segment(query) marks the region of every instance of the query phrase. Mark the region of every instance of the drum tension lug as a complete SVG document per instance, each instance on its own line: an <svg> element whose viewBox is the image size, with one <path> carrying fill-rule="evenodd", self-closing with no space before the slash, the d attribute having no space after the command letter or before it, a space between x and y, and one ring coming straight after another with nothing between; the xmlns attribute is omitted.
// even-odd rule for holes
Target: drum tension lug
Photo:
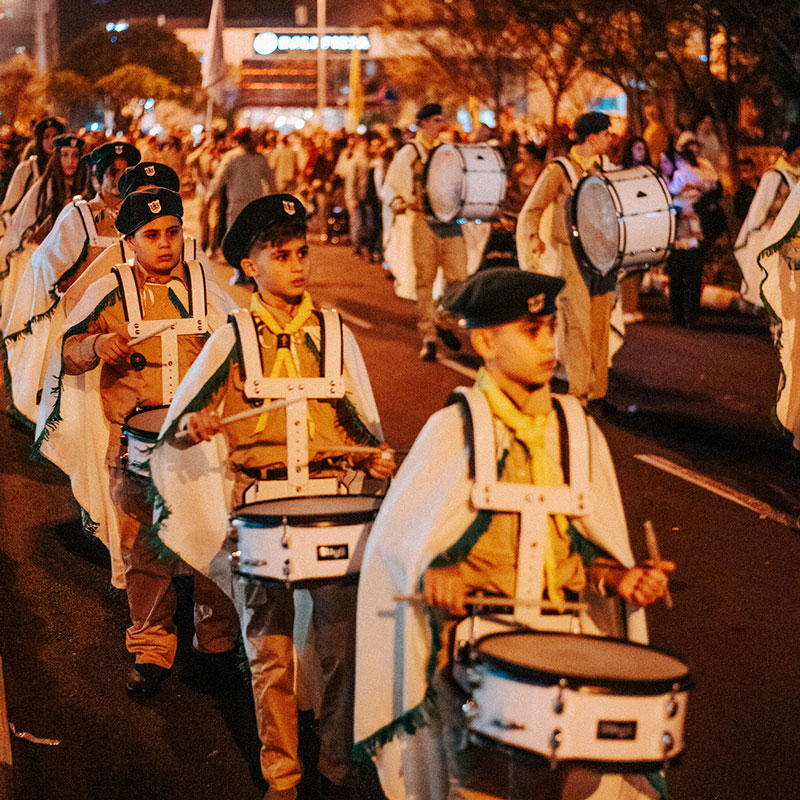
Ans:
<svg viewBox="0 0 800 800"><path fill-rule="evenodd" d="M669 732L665 732L662 737L662 743L664 754L664 771L669 767L669 753L674 746L674 738Z"/></svg>
<svg viewBox="0 0 800 800"><path fill-rule="evenodd" d="M679 689L679 684L673 684L671 693L665 707L665 711L667 718L671 719L675 717L678 711L678 705L676 695Z"/></svg>
<svg viewBox="0 0 800 800"><path fill-rule="evenodd" d="M561 743L562 737L562 731L559 729L554 729L551 735L550 740L551 753L550 754L549 761L550 769L555 771L558 761L556 753Z"/></svg>
<svg viewBox="0 0 800 800"><path fill-rule="evenodd" d="M555 713L559 715L564 712L564 691L567 687L567 681L563 677L559 682L559 690L557 695L553 702L553 709Z"/></svg>

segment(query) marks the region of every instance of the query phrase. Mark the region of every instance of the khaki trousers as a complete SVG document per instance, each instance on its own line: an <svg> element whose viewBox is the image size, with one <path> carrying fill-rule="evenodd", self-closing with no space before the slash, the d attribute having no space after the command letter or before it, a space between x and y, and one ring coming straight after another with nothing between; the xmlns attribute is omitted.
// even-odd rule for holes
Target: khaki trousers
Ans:
<svg viewBox="0 0 800 800"><path fill-rule="evenodd" d="M418 316L418 330L424 342L436 341L436 326L451 329L455 327L456 319L452 316L437 308L439 302L433 298L433 289L439 267L443 271L445 292L467 278L467 253L462 235L441 236L436 233L423 214L411 212L411 230L413 258L415 267Z"/></svg>
<svg viewBox="0 0 800 800"><path fill-rule="evenodd" d="M575 396L585 404L588 400L602 398L607 394L608 379L609 330L611 313L614 302L614 292L591 296L573 255L571 248L567 245L556 244L561 271L560 275L566 282L557 299L561 328L559 336L559 348L560 356L565 365L569 386L569 393Z"/></svg>
<svg viewBox="0 0 800 800"><path fill-rule="evenodd" d="M202 653L217 653L232 650L238 638L238 619L232 602L213 581L188 567L181 559L160 557L146 535L153 523L153 505L147 500L145 487L123 469L109 466L111 496L117 508L121 540L121 552L125 570L126 590L132 626L126 630L126 647L135 657L136 663L151 663L166 668L171 668L176 654L177 638L174 616L176 609L176 596L172 581L173 575L190 571L194 578L194 618L195 626L194 647Z"/></svg>

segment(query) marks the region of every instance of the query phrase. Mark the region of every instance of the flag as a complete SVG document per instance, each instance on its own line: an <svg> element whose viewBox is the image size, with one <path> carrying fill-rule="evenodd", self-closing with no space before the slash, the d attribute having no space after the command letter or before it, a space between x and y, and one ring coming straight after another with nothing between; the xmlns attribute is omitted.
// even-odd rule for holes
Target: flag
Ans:
<svg viewBox="0 0 800 800"><path fill-rule="evenodd" d="M219 105L222 101L222 91L227 72L223 50L224 10L224 0L213 0L208 27L208 38L202 66L202 80L201 87L207 91L209 98Z"/></svg>
<svg viewBox="0 0 800 800"><path fill-rule="evenodd" d="M360 51L354 48L351 53L351 58L349 82L349 94L347 120L347 131L355 131L360 122L364 109L364 100L363 87L361 79L361 68Z"/></svg>

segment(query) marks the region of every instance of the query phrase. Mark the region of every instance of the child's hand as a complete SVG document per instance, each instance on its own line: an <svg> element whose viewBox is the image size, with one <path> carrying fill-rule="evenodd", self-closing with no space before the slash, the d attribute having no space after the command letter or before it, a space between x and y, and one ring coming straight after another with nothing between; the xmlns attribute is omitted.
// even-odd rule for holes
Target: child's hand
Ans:
<svg viewBox="0 0 800 800"><path fill-rule="evenodd" d="M210 441L212 437L222 430L221 420L217 412L206 408L194 413L189 416L186 428L186 434L193 442L198 443L201 441Z"/></svg>
<svg viewBox="0 0 800 800"><path fill-rule="evenodd" d="M392 476L396 470L396 465L394 457L394 452L385 441L380 444L381 452L370 456L364 464L364 468L371 477L378 479L386 479Z"/></svg>
<svg viewBox="0 0 800 800"><path fill-rule="evenodd" d="M675 562L661 560L651 566L645 568L635 567L626 571L620 580L616 588L619 595L626 600L642 607L649 605L666 595L668 587L667 573L675 571Z"/></svg>
<svg viewBox="0 0 800 800"><path fill-rule="evenodd" d="M120 364L128 360L134 351L127 345L127 340L117 333L99 334L94 343L94 348L95 354L99 357L102 362L114 365Z"/></svg>
<svg viewBox="0 0 800 800"><path fill-rule="evenodd" d="M456 616L462 616L466 614L465 602L467 594L467 586L457 566L441 568L428 568L424 575L423 592L424 600L429 606L442 608Z"/></svg>

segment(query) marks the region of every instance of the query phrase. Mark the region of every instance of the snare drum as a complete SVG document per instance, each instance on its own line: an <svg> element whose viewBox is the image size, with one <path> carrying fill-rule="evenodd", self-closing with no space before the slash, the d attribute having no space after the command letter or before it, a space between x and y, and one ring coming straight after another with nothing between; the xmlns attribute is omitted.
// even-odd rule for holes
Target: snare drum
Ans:
<svg viewBox="0 0 800 800"><path fill-rule="evenodd" d="M160 431L168 411L168 406L159 406L134 412L127 417L121 431L127 440L127 459L125 465L126 470L137 476L144 477L149 476L148 462L152 448L156 442Z"/></svg>
<svg viewBox="0 0 800 800"><path fill-rule="evenodd" d="M448 144L440 144L430 152L425 169L424 184L427 204L433 216L440 222L450 222L457 219L488 220L498 215L506 194L506 171L503 159L496 149L486 144Z"/></svg>
<svg viewBox="0 0 800 800"><path fill-rule="evenodd" d="M578 184L571 199L569 220L573 249L578 261L605 275L615 269L636 266L653 266L666 260L674 244L676 229L676 218L666 183L651 167L642 165L630 169L587 175Z"/></svg>
<svg viewBox="0 0 800 800"><path fill-rule="evenodd" d="M323 495L271 500L246 504L237 508L231 518L230 526L238 537L238 547L232 558L232 569L240 575L255 579L283 581L288 584L340 579L359 573L366 540L383 498L369 495Z"/></svg>
<svg viewBox="0 0 800 800"><path fill-rule="evenodd" d="M682 751L684 744L684 724L691 678L686 664L658 649L619 640L558 633L526 631L492 634L477 641L472 657L473 663L466 671L471 698L464 707L470 730L487 739L544 756L552 761L582 761L602 769L604 765L613 765L612 772L628 767L642 770L659 769Z"/></svg>

